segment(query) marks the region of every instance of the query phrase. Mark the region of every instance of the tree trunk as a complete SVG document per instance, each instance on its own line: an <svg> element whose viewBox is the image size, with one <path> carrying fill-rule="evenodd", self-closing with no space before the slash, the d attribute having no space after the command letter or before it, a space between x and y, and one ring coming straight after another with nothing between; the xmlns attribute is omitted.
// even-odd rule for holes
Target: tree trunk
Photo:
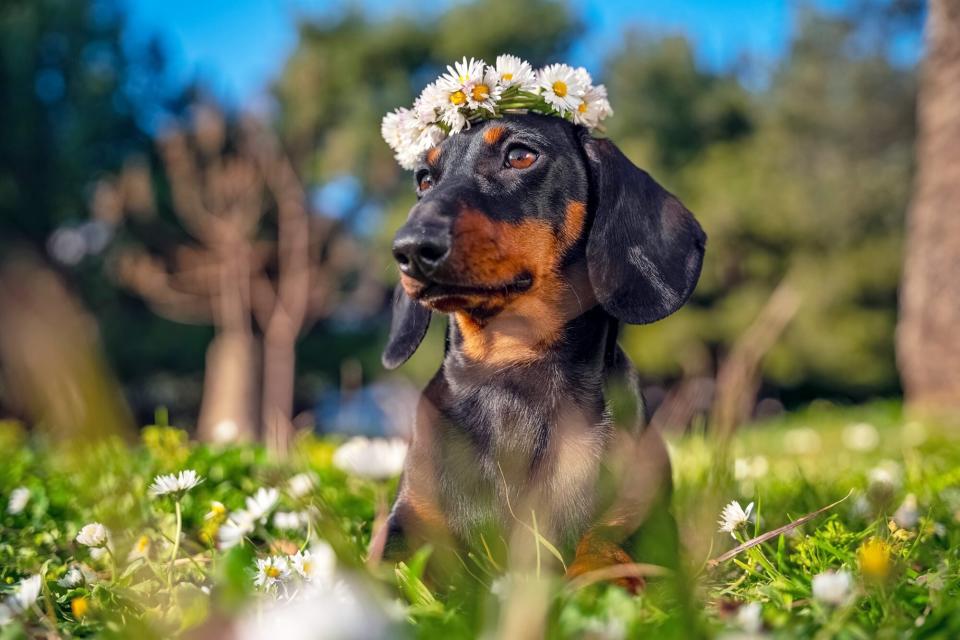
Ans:
<svg viewBox="0 0 960 640"><path fill-rule="evenodd" d="M926 25L926 55L923 66L918 105L917 177L908 215L904 270L900 301L900 315L897 339L897 354L907 402L911 409L925 411L960 411L960 5L954 0L930 0Z"/></svg>
<svg viewBox="0 0 960 640"><path fill-rule="evenodd" d="M292 422L295 370L295 350L296 334L279 325L284 323L272 322L264 337L263 395L262 402L263 441L270 451L281 456L286 455L294 434Z"/></svg>
<svg viewBox="0 0 960 640"><path fill-rule="evenodd" d="M255 404L256 400L254 375L256 362L255 344L249 332L237 331L222 331L214 338L207 350L202 404L198 424L198 436L201 441L220 443L243 441L255 440Z"/></svg>

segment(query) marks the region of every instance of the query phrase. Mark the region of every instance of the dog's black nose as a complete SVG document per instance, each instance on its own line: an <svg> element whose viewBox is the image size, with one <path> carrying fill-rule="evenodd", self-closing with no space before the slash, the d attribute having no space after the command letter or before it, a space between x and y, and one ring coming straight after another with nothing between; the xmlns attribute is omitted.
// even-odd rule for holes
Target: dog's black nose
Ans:
<svg viewBox="0 0 960 640"><path fill-rule="evenodd" d="M402 272L412 277L428 277L434 274L443 263L449 253L450 247L450 241L449 234L440 230L434 231L420 227L408 228L404 227L399 231L394 240L392 248L394 256Z"/></svg>

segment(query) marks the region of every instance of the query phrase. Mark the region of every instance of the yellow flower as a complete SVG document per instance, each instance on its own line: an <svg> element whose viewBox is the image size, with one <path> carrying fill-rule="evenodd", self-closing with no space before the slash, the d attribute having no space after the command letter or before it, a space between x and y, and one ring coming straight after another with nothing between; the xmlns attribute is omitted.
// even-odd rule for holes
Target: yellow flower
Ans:
<svg viewBox="0 0 960 640"><path fill-rule="evenodd" d="M861 573L867 578L879 580L883 580L890 574L892 562L891 561L891 546L882 540L876 538L872 538L861 545L857 552Z"/></svg>
<svg viewBox="0 0 960 640"><path fill-rule="evenodd" d="M71 599L71 610L74 617L78 619L84 617L87 613L89 609L89 602L86 597L82 596Z"/></svg>

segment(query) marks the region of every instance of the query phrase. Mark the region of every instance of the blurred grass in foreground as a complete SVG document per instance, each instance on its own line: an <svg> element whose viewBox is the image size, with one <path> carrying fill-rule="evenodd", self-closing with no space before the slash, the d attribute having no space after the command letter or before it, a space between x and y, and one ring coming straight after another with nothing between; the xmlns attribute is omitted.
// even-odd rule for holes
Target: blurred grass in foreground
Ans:
<svg viewBox="0 0 960 640"><path fill-rule="evenodd" d="M651 634L656 637L956 637L960 632L960 608L953 604L960 591L960 450L954 433L930 423L905 422L897 403L880 403L852 409L817 404L768 424L746 426L735 439L729 468L719 468L708 440L695 435L671 442L676 488L674 507L687 549L688 578L654 577L638 597L604 583L578 587L553 575L502 575L484 558L464 557L462 578L443 586L420 581L428 551L397 567L363 568L363 557L376 511L396 483L348 475L331 464L337 443L302 437L290 463L276 464L258 447L211 448L187 442L184 433L161 424L146 429L136 448L107 440L79 454L53 448L41 438L28 439L15 423L0 425L0 447L9 454L0 469L0 584L8 611L2 639L57 633L61 636L164 637L183 633L192 637L367 637L379 635L427 637L526 636L622 638ZM848 499L812 521L711 568L706 562L735 545L729 534L716 533L719 511L704 495L755 504L751 521L735 532L740 541L775 528L850 494ZM336 551L336 566L327 566L328 591L291 577L265 595L254 588L257 558L288 558L311 548L318 559L327 547ZM217 551L218 528L264 486L280 489L270 517L255 526L243 545ZM206 480L177 499L147 495L149 482L157 474L193 468ZM74 539L82 526L96 520L110 529L109 554L79 545ZM25 611L16 609L17 584L34 573L44 576L38 598ZM175 530L174 501L182 506L182 536L176 562L168 562ZM276 514L306 514L293 528ZM22 487L30 492L25 504L14 504L14 491ZM274 603L295 591L294 603L277 609ZM315 600L297 604L304 593Z"/></svg>

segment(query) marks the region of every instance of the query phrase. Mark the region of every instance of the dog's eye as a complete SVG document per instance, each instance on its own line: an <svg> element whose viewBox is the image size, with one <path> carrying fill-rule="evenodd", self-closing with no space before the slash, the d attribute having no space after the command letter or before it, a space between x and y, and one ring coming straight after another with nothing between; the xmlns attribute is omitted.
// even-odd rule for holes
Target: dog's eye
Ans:
<svg viewBox="0 0 960 640"><path fill-rule="evenodd" d="M431 174L424 172L417 176L417 183L418 189L422 192L427 190L432 187L434 183Z"/></svg>
<svg viewBox="0 0 960 640"><path fill-rule="evenodd" d="M516 169L525 169L529 167L535 162L538 157L537 153L525 147L515 147L509 151L504 166Z"/></svg>

